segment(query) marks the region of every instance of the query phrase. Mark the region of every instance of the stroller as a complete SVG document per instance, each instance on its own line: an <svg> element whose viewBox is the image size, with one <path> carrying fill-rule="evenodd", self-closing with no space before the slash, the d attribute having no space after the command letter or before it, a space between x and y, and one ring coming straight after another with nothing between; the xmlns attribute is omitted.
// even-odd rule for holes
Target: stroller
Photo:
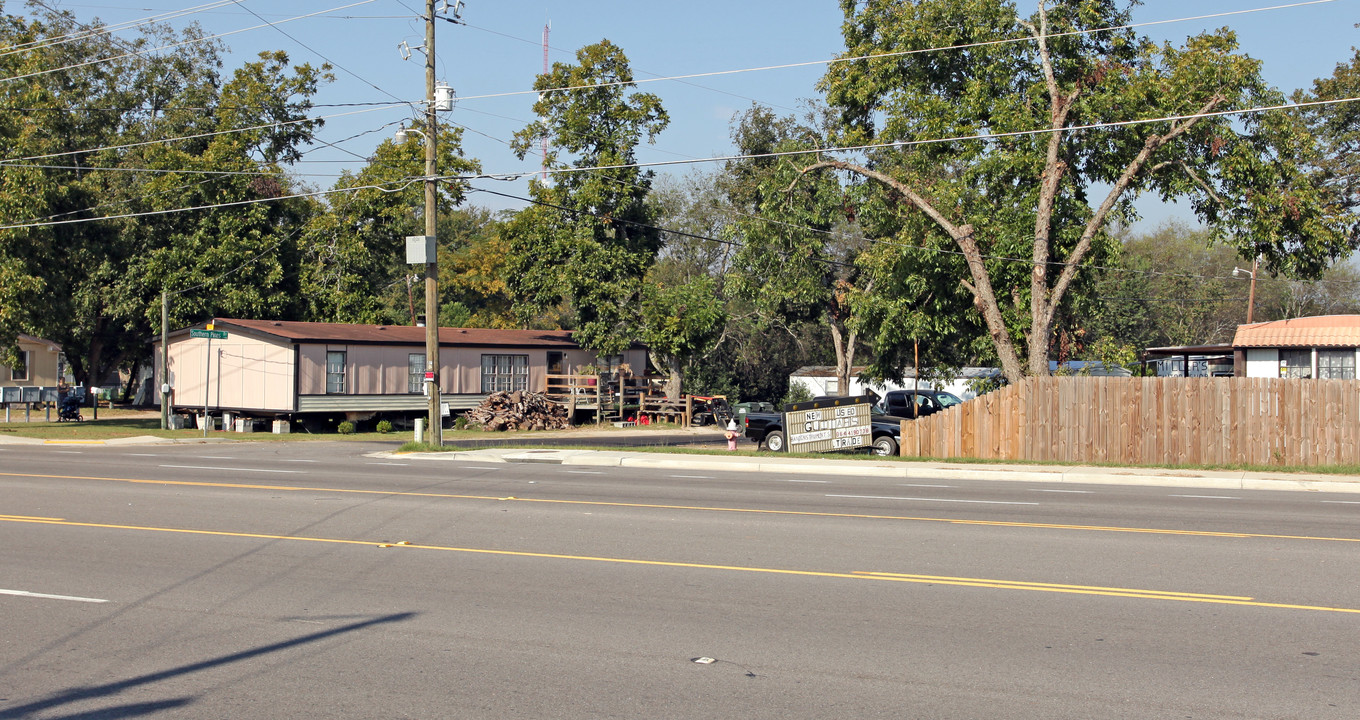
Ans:
<svg viewBox="0 0 1360 720"><path fill-rule="evenodd" d="M63 395L59 400L58 405L58 422L72 421L77 422L83 421L83 417L81 413L81 406L82 396L74 392Z"/></svg>

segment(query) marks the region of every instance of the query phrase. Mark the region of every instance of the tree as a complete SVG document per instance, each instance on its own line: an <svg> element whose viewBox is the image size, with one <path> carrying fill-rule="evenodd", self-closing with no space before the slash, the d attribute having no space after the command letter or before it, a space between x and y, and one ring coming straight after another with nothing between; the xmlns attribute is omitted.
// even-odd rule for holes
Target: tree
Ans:
<svg viewBox="0 0 1360 720"><path fill-rule="evenodd" d="M1244 264L1231 247L1211 244L1207 230L1191 228L1181 223L1168 223L1149 232L1123 237L1117 262L1102 271L1090 306L1074 314L1072 356L1095 359L1097 346L1137 350L1150 347L1228 343L1246 318L1250 278L1231 270ZM1257 278L1254 318L1257 322L1314 315L1360 312L1360 273L1345 263L1325 270L1317 281L1306 281L1262 276Z"/></svg>
<svg viewBox="0 0 1360 720"><path fill-rule="evenodd" d="M653 277L644 285L641 312L641 340L648 348L654 365L668 372L666 387L668 399L677 400L682 389L684 367L709 350L721 334L725 319L723 302L719 296L714 278L705 274L678 285L672 285Z"/></svg>
<svg viewBox="0 0 1360 720"><path fill-rule="evenodd" d="M328 211L313 218L300 244L302 293L306 303L299 316L312 321L404 324L409 321L404 281L411 268L405 262L405 236L424 235L424 192L421 178L424 174L424 138L411 133L403 142L387 139L377 147L371 160L356 175L346 171L333 187ZM479 171L479 163L461 156L461 128L440 125L435 160L441 174L458 174ZM436 212L443 217L464 199L467 182L446 180L437 183Z"/></svg>
<svg viewBox="0 0 1360 720"><path fill-rule="evenodd" d="M726 190L733 205L746 210L733 225L742 242L733 262L729 280L733 293L750 301L766 321L785 324L816 320L827 325L841 388L849 385L859 341L859 327L854 317L855 297L872 289L873 280L862 273L856 262L867 243L857 228L846 221L847 197L835 178L826 176L799 183L796 167L768 155L818 147L824 140L823 117L814 110L805 124L792 117L778 118L766 108L755 106L745 113L733 135L741 154L754 157L729 162Z"/></svg>
<svg viewBox="0 0 1360 720"><path fill-rule="evenodd" d="M520 212L508 226L508 281L524 322L566 300L577 317L576 339L582 346L606 355L621 352L637 334L642 281L661 244L653 213L646 201L653 175L636 168L636 147L644 138L652 142L670 121L656 95L632 92L632 72L622 50L605 40L578 50L575 65L557 63L534 83L541 95L533 108L541 120L515 134L511 147L523 159L546 136L551 148L544 162L551 169L577 169L554 175L553 183L532 182L530 190L534 205Z"/></svg>
<svg viewBox="0 0 1360 720"><path fill-rule="evenodd" d="M320 123L306 118L311 94L327 77L324 67L289 66L286 55L268 52L223 80L219 47L193 26L179 34L151 25L139 39L126 43L107 33L90 32L63 12L40 12L33 20L7 15L0 29L5 46L25 48L0 60L7 82L0 86L0 148L9 161L0 166L0 204L11 224L0 231L0 265L10 277L2 301L18 307L0 315L22 320L0 329L0 345L13 344L13 332L25 331L61 342L79 382L97 381L114 368L136 364L146 353L145 339L159 323L161 291L188 290L171 307L175 323L224 310L236 314L268 314L285 307L296 294L289 228L310 210L306 202L281 200L293 190L280 165L297 158L297 149ZM164 46L170 39L181 40L177 48L150 56L136 53L153 41ZM23 121L37 111L43 122Z"/></svg>
<svg viewBox="0 0 1360 720"><path fill-rule="evenodd" d="M470 327L515 328L515 310L508 291L506 262L508 242L505 236L506 219L484 208L470 207L440 216L439 236L442 244L448 242L447 253L440 258L440 288L445 304L441 306L440 317L443 324Z"/></svg>
<svg viewBox="0 0 1360 720"><path fill-rule="evenodd" d="M1316 175L1337 197L1339 203L1352 212L1360 207L1360 109L1355 102L1345 101L1360 95L1360 49L1356 49L1349 62L1339 63L1331 77L1315 80L1311 92L1297 91L1293 98L1296 102L1309 103L1332 101L1344 101L1305 109L1305 117L1318 139L1321 151L1315 166Z"/></svg>
<svg viewBox="0 0 1360 720"><path fill-rule="evenodd" d="M971 295L1007 379L1045 374L1060 310L1085 267L1111 250L1107 226L1134 217L1132 202L1142 192L1187 199L1216 242L1228 244L1247 259L1261 254L1267 271L1309 277L1352 248L1341 212L1323 187L1304 173L1314 154L1310 136L1296 116L1280 112L1217 115L1281 103L1282 96L1262 81L1259 62L1237 54L1235 36L1227 29L1190 38L1183 46L1157 45L1127 29L1132 2L1115 0L1039 1L1036 13L1025 16L1008 0L842 0L847 60L833 64L820 84L846 127L838 139L844 146L871 146L860 161L824 159L804 165L803 174L836 169L891 188L911 211L926 219L901 241L922 245L941 235L961 254L967 269L960 281Z"/></svg>

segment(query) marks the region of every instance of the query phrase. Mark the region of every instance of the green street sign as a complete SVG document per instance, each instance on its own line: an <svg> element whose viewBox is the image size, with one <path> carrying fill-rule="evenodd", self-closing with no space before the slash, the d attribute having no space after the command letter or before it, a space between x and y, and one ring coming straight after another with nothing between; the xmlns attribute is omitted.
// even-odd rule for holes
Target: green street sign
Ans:
<svg viewBox="0 0 1360 720"><path fill-rule="evenodd" d="M228 338L228 331L212 330L208 330L190 329L190 338L226 339Z"/></svg>

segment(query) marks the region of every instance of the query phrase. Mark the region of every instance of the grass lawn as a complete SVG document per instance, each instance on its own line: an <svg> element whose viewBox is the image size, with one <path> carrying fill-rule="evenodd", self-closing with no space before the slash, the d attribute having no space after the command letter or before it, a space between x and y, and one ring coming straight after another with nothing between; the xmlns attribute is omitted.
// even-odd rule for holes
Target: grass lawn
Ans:
<svg viewBox="0 0 1360 720"><path fill-rule="evenodd" d="M11 422L2 422L4 413L0 411L0 436L33 438L48 441L87 442L146 436L190 441L204 439L204 433L202 429L160 430L160 414L156 411L99 408L97 421L93 419L93 412L88 408L81 410L86 421L56 423L56 409L51 412L52 421L46 421L46 411L33 411L32 422L24 422L24 411L16 406L10 413ZM257 442L313 441L319 440L338 441L407 442L413 437L409 431L395 431L388 433L369 432L344 434L334 432L310 433L300 430L294 424L294 432L285 435L268 432L240 433L209 430L206 437L210 439ZM502 440L513 437L521 440L530 447L537 438L589 435L606 436L621 429L607 426L583 426L563 431L541 432L487 432L479 430L443 430L443 437L446 441L461 440ZM646 430L677 430L677 425L649 425Z"/></svg>

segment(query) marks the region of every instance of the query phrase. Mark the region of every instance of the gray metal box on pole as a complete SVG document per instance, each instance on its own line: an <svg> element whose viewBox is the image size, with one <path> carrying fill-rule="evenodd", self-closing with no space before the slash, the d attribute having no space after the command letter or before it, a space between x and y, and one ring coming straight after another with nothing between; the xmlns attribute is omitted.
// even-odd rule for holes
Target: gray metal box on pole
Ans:
<svg viewBox="0 0 1360 720"><path fill-rule="evenodd" d="M436 237L432 235L424 235L420 236L406 236L406 264L427 264L436 262Z"/></svg>

